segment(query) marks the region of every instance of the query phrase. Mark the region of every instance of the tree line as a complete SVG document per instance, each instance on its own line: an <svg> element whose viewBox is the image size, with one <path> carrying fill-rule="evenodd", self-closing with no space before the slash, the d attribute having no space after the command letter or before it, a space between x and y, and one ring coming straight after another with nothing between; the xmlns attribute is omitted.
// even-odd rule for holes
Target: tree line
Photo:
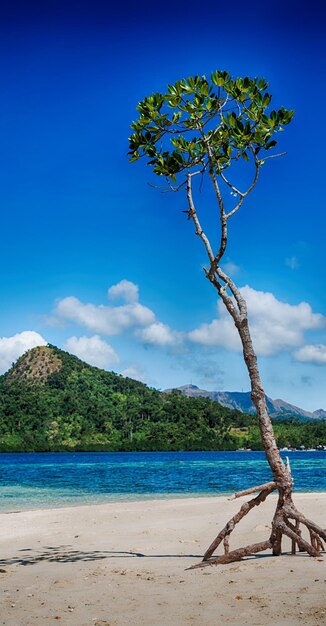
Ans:
<svg viewBox="0 0 326 626"><path fill-rule="evenodd" d="M58 451L62 450L99 451L218 450L234 450L240 447L261 449L261 443L255 415L249 415L224 407L208 398L202 397L191 398L184 396L176 390L168 394L149 387L140 382L90 366L69 354L51 346L52 355L62 363L60 370L50 374L45 382L32 377L24 377L30 366L23 356L7 375L0 376L0 451ZM280 446L300 446L315 447L326 442L326 422L306 423L286 421L275 424L277 441ZM19 370L19 376L12 375Z"/></svg>

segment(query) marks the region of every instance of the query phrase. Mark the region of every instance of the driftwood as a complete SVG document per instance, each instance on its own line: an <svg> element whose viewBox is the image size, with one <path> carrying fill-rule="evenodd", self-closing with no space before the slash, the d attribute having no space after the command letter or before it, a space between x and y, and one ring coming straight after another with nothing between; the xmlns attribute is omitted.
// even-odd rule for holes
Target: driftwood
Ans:
<svg viewBox="0 0 326 626"><path fill-rule="evenodd" d="M225 564L240 560L244 557L249 556L272 548L274 557L280 555L283 534L292 540L292 554L296 554L296 547L302 552L307 552L310 556L317 557L325 550L322 540L326 541L326 531L310 520L297 510L292 500L291 493L285 493L284 488L273 481L235 494L233 498L239 497L260 491L256 497L243 504L240 509L228 522L211 544L205 553L202 562L192 566L188 569L202 568L211 565ZM267 540L230 551L229 546L229 538L235 527L252 509L265 501L269 494L277 489L279 490L279 497L278 502L272 523L272 531L270 536ZM300 523L307 528L310 538L310 543L302 538ZM223 541L224 547L224 554L216 557L211 556ZM288 468L287 473L291 482L293 482Z"/></svg>

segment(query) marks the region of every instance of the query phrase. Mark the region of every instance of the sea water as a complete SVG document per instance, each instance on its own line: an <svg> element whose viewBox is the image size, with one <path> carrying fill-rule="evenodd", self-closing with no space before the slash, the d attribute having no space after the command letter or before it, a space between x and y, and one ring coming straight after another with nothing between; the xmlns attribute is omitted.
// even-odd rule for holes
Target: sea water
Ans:
<svg viewBox="0 0 326 626"><path fill-rule="evenodd" d="M9 511L112 501L228 494L269 481L272 476L263 452L238 451L234 452L199 452L105 453L0 453L0 509ZM326 491L326 451L295 451L281 453L284 459L288 454L296 491Z"/></svg>

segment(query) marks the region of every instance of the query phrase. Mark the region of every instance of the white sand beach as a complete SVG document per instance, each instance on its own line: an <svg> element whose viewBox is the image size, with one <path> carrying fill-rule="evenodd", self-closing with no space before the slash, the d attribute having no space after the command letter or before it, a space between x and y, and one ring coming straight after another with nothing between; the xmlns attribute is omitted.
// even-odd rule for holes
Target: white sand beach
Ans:
<svg viewBox="0 0 326 626"><path fill-rule="evenodd" d="M59 509L1 513L0 565L1 603L0 624L8 626L51 626L55 624L74 626L197 626L249 625L254 626L296 626L300 624L315 626L326 624L326 558L311 558L304 554L289 555L290 545L284 541L284 548L288 553L279 558L262 554L237 563L187 571L187 567L199 561L204 551L217 533L246 499L229 501L226 497L197 498L115 503ZM274 496L246 516L232 536L230 548L262 540L268 536L275 500ZM303 493L295 495L295 501L304 513L324 528L326 524L326 493Z"/></svg>

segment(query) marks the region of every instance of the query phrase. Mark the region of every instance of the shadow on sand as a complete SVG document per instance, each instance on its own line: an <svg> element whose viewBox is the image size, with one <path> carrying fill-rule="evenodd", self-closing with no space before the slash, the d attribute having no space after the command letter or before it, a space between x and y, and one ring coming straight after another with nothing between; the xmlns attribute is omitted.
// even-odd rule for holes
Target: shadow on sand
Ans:
<svg viewBox="0 0 326 626"><path fill-rule="evenodd" d="M156 559L173 558L190 559L202 561L203 555L193 554L145 554L138 552L118 550L114 551L100 551L96 550L92 551L83 551L73 549L71 545L60 545L58 546L45 546L37 552L31 548L27 548L20 550L18 555L5 559L0 559L0 567L14 565L33 565L43 561L66 563L80 562L81 561L88 562L109 559L142 558ZM241 562L270 558L277 558L270 554L259 554L249 555ZM295 557L308 557L307 553L298 553ZM291 556L289 552L284 552L283 555ZM321 556L326 554L324 551Z"/></svg>
<svg viewBox="0 0 326 626"><path fill-rule="evenodd" d="M186 558L201 559L203 555L185 554L146 554L129 551L83 551L72 549L71 545L60 545L58 546L45 546L40 551L36 551L29 548L23 549L19 551L19 555L5 559L0 559L0 566L17 565L32 565L42 561L68 563L83 561L94 561L113 558L115 559L120 558Z"/></svg>

